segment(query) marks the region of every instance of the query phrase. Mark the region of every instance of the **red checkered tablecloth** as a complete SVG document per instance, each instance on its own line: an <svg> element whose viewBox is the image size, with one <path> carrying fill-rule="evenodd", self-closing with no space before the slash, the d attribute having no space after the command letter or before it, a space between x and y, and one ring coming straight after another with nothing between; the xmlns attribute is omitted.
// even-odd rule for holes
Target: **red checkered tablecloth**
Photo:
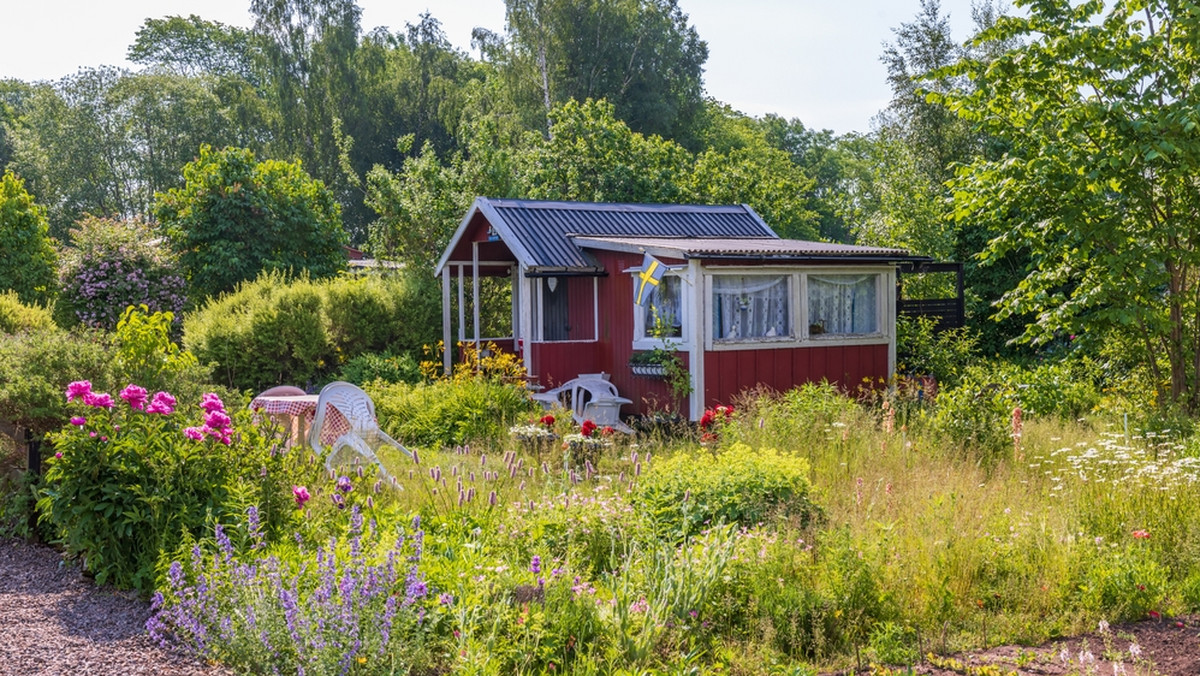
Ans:
<svg viewBox="0 0 1200 676"><path fill-rule="evenodd" d="M271 415L284 415L303 420L305 429L311 424L315 416L319 395L304 395L302 396L257 396L250 404L250 409ZM327 405L320 437L322 444L330 444L342 435L350 431L351 426L348 420L332 406ZM299 440L301 443L307 443L307 438Z"/></svg>

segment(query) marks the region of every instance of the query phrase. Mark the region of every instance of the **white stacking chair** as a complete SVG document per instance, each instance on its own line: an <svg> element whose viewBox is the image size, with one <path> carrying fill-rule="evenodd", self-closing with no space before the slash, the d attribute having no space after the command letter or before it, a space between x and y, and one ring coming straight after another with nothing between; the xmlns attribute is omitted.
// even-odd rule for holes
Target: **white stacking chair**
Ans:
<svg viewBox="0 0 1200 676"><path fill-rule="evenodd" d="M309 444L319 455L323 449L321 438L326 419L327 408L331 407L349 422L350 429L336 438L330 446L325 463L326 468L332 471L337 457L344 450L348 450L377 465L382 476L387 479L388 475L375 451L386 444L405 453L410 457L414 457L412 452L381 430L376 420L374 403L365 392L353 384L339 381L330 383L321 390L314 419L310 431Z"/></svg>
<svg viewBox="0 0 1200 676"><path fill-rule="evenodd" d="M563 396L568 394L574 420L581 425L584 420L589 420L601 427L610 426L628 433L633 431L620 420L620 410L623 405L633 403L630 399L619 396L617 387L607 380L590 374L568 381L560 386L533 396L534 400L548 408L563 405Z"/></svg>

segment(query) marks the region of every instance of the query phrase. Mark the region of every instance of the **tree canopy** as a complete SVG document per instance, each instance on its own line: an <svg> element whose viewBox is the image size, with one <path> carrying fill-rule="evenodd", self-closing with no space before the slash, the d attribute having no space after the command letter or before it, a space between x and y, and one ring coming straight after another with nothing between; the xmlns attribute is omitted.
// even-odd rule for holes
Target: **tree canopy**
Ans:
<svg viewBox="0 0 1200 676"><path fill-rule="evenodd" d="M255 278L262 271L277 270L298 274L305 272L314 277L328 277L344 269L346 234L340 222L340 209L330 190L304 172L300 162L257 161L251 150L235 148L215 149L203 145L198 158L183 168L184 186L157 195L155 213L181 260L193 297L198 299L230 291L240 282Z"/></svg>
<svg viewBox="0 0 1200 676"><path fill-rule="evenodd" d="M1023 41L987 61L967 57L944 73L972 79L973 89L935 98L1010 146L997 158L980 157L960 169L953 182L956 219L989 223L999 232L982 255L991 258L1026 251L1032 263L1022 281L1001 298L1001 315L1026 312L1036 316L1023 337L1038 344L1069 334L1086 334L1097 340L1122 339L1140 350L1145 364L1157 373L1159 355L1165 355L1166 377L1154 380L1170 384L1169 398L1195 407L1200 401L1200 234L1195 220L1200 203L1195 170L1200 152L1200 97L1194 85L1200 76L1194 38L1200 34L1200 9L1163 0L1094 0L1074 6L1064 0L1025 0L1026 17L1004 17L978 38L981 44Z"/></svg>
<svg viewBox="0 0 1200 676"><path fill-rule="evenodd" d="M13 290L24 303L48 301L53 296L55 288L55 270L56 254L48 236L48 226L44 207L35 203L32 196L25 189L23 181L10 171L5 171L0 178L0 290Z"/></svg>

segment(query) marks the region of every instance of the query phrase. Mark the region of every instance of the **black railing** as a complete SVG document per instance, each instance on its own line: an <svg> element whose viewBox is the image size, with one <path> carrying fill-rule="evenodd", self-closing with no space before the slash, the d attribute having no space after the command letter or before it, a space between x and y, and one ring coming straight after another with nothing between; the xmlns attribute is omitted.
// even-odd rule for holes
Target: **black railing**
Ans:
<svg viewBox="0 0 1200 676"><path fill-rule="evenodd" d="M897 312L899 316L918 317L926 317L933 320L935 330L942 331L961 327L965 325L965 314L963 268L963 263L927 263L915 262L901 264L898 270L896 287L897 299ZM953 272L956 276L956 298L923 299L904 299L903 294L903 275Z"/></svg>

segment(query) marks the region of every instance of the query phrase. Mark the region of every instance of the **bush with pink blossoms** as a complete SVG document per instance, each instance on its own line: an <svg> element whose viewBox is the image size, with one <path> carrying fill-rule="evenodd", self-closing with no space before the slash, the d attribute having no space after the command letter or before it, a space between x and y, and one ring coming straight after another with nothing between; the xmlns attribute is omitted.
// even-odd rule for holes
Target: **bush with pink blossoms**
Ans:
<svg viewBox="0 0 1200 676"><path fill-rule="evenodd" d="M72 416L69 424L50 436L57 453L46 461L47 467L37 506L40 518L69 556L77 556L99 582L148 591L153 589L160 552L174 550L185 532L199 538L216 524L234 525L252 505L257 510L261 534L269 538L297 518L292 485L320 483L318 469L301 450L284 449L273 428L258 425L247 410L229 414L217 394L206 394L201 404L178 401L167 391L150 392L136 384L127 384L117 397L96 390L90 381L75 381L59 392Z"/></svg>
<svg viewBox="0 0 1200 676"><path fill-rule="evenodd" d="M87 326L112 330L127 307L145 305L152 311L171 312L178 318L185 305L185 279L176 272L178 264L174 256L159 243L161 239L150 226L138 221L123 221L89 216L80 221L71 232L72 246L63 250L60 271L61 291L55 309L56 320L65 327L81 323Z"/></svg>

